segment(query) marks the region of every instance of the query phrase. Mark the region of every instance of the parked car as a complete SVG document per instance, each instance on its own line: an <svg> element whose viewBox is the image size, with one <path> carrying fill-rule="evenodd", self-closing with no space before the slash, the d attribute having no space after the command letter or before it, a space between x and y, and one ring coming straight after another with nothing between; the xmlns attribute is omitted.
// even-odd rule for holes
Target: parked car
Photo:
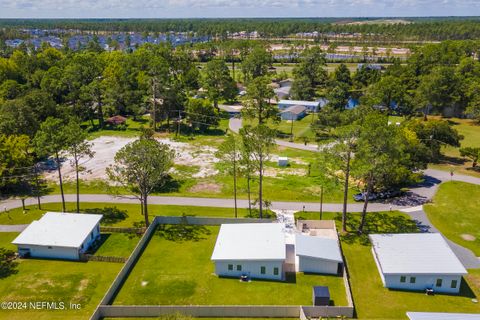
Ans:
<svg viewBox="0 0 480 320"><path fill-rule="evenodd" d="M371 201L379 199L387 199L399 196L403 194L404 193L400 190L396 190L390 189L392 190L387 190L379 192L374 192L369 194L369 201ZM354 200L354 201L361 202L365 201L365 194L363 193L358 193L353 196Z"/></svg>

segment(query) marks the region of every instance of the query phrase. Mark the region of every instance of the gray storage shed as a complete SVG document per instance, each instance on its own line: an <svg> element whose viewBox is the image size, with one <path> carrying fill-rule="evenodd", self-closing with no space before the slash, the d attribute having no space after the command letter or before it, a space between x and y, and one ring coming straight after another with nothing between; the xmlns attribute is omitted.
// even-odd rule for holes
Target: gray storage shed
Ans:
<svg viewBox="0 0 480 320"><path fill-rule="evenodd" d="M314 286L313 289L313 305L316 306L328 306L330 302L330 297L329 288L326 286Z"/></svg>

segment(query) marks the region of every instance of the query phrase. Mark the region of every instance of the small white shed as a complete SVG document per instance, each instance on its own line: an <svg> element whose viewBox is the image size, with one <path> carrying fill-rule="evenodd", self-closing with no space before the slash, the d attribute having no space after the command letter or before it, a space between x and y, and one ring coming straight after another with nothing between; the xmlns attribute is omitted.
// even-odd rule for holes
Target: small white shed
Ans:
<svg viewBox="0 0 480 320"><path fill-rule="evenodd" d="M467 271L447 243L441 234L437 233L412 233L410 234L374 234L369 236L372 244L372 252L380 274L383 283L385 287L394 289L415 290L422 291L428 289L432 289L436 292L451 293L458 293L459 291L463 275L467 274Z"/></svg>
<svg viewBox="0 0 480 320"><path fill-rule="evenodd" d="M289 162L288 157L279 157L278 160L278 166L283 167L284 167L288 166Z"/></svg>
<svg viewBox="0 0 480 320"><path fill-rule="evenodd" d="M39 221L34 221L16 238L11 242L17 246L20 255L25 257L44 258L72 260L80 260L80 252L85 252L100 235L100 228L99 223L103 215L89 214L57 213L51 212L46 212Z"/></svg>
<svg viewBox="0 0 480 320"><path fill-rule="evenodd" d="M285 225L278 223L246 223L244 224L225 224L221 225L214 249L211 259L215 264L215 272L218 276L233 277L248 276L252 278L279 280L284 278L283 266L286 259L286 246L284 229Z"/></svg>
<svg viewBox="0 0 480 320"><path fill-rule="evenodd" d="M338 242L337 240L328 238L298 234L295 239L295 250L298 257L298 271L301 272L328 274L337 274L340 266L343 262L342 257Z"/></svg>

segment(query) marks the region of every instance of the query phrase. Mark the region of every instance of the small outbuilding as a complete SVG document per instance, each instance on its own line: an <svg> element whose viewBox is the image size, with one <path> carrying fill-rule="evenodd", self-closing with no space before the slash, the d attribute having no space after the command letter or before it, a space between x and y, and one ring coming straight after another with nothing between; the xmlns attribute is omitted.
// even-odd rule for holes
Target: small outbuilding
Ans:
<svg viewBox="0 0 480 320"><path fill-rule="evenodd" d="M307 113L306 112L306 107L300 105L297 105L289 107L281 112L281 119L283 120L287 120L294 121L299 120L305 117Z"/></svg>
<svg viewBox="0 0 480 320"><path fill-rule="evenodd" d="M328 306L330 302L330 297L329 288L326 286L314 286L313 289L313 298L312 298L314 307L315 306Z"/></svg>
<svg viewBox="0 0 480 320"><path fill-rule="evenodd" d="M278 166L283 167L284 167L288 166L289 162L288 157L279 157L278 160Z"/></svg>
<svg viewBox="0 0 480 320"><path fill-rule="evenodd" d="M394 289L415 290L433 290L433 292L454 293L459 293L462 277L467 274L467 271L447 243L441 234L437 233L413 233L411 234L374 234L369 236L372 244L372 252L380 274L380 276L385 287Z"/></svg>
<svg viewBox="0 0 480 320"><path fill-rule="evenodd" d="M215 272L218 276L233 277L243 277L263 279L284 280L284 272L283 268L286 258L286 245L284 229L286 225L278 223L246 223L244 224L222 224L219 232L211 259L215 264Z"/></svg>
<svg viewBox="0 0 480 320"><path fill-rule="evenodd" d="M298 271L301 272L328 274L338 274L339 268L342 265L343 261L339 245L337 240L324 237L312 236L300 234L297 234L295 240L295 251L298 258Z"/></svg>
<svg viewBox="0 0 480 320"><path fill-rule="evenodd" d="M17 246L19 255L23 257L46 258L72 260L80 260L80 254L88 250L95 240L100 237L100 227L99 225L102 215L88 214L58 213L52 212L48 212L43 215L41 219L34 221L16 238L11 243Z"/></svg>

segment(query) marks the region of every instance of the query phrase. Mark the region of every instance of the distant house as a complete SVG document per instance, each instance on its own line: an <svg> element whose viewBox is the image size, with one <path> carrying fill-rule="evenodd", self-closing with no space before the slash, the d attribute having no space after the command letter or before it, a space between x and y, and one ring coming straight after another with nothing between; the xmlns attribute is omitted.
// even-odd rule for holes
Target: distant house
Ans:
<svg viewBox="0 0 480 320"><path fill-rule="evenodd" d="M127 119L125 117L118 115L115 116L111 117L105 120L106 123L112 125L116 126L117 125L121 125L126 123Z"/></svg>
<svg viewBox="0 0 480 320"><path fill-rule="evenodd" d="M279 280L284 279L284 272L283 268L286 258L286 246L284 230L284 224L274 223L248 223L244 224L225 224L221 225L214 249L211 259L215 264L215 272L218 276L233 277L247 276L253 278Z"/></svg>
<svg viewBox="0 0 480 320"><path fill-rule="evenodd" d="M280 111L282 111L292 106L303 106L310 112L317 112L321 103L318 101L311 101L291 100L280 100L278 103L278 107Z"/></svg>
<svg viewBox="0 0 480 320"><path fill-rule="evenodd" d="M17 246L19 255L24 257L47 258L73 260L80 260L80 253L85 252L100 235L100 227L99 225L102 215L86 214L60 213L48 212L43 215L41 219L32 222L12 243Z"/></svg>
<svg viewBox="0 0 480 320"><path fill-rule="evenodd" d="M419 233L417 234L374 234L369 236L373 246L372 251L383 283L385 287L393 289L416 290L422 290L431 289L435 292L454 293L458 293L463 275L468 273L451 249L440 233Z"/></svg>
<svg viewBox="0 0 480 320"><path fill-rule="evenodd" d="M289 97L290 96L291 86L286 86L282 87L274 88L274 92L278 99L285 99Z"/></svg>
<svg viewBox="0 0 480 320"><path fill-rule="evenodd" d="M382 65L378 64L374 64L368 63L370 64L358 64L357 66L357 70L360 70L364 68L371 70L376 70L380 71L384 69L384 67Z"/></svg>
<svg viewBox="0 0 480 320"><path fill-rule="evenodd" d="M475 314L459 313L449 313L429 312L407 312L407 317L411 320L480 320L480 313Z"/></svg>
<svg viewBox="0 0 480 320"><path fill-rule="evenodd" d="M300 234L297 234L295 241L295 253L298 258L298 271L311 273L334 274L338 274L339 268L342 265L343 261L338 242L337 240L324 237L313 236Z"/></svg>
<svg viewBox="0 0 480 320"><path fill-rule="evenodd" d="M242 105L219 105L219 108L224 111L225 111L232 117L236 116L241 114L241 109L242 111L243 107Z"/></svg>
<svg viewBox="0 0 480 320"><path fill-rule="evenodd" d="M305 117L306 115L306 107L300 105L296 105L287 108L281 112L281 119L284 120L293 120L291 121L299 120Z"/></svg>

